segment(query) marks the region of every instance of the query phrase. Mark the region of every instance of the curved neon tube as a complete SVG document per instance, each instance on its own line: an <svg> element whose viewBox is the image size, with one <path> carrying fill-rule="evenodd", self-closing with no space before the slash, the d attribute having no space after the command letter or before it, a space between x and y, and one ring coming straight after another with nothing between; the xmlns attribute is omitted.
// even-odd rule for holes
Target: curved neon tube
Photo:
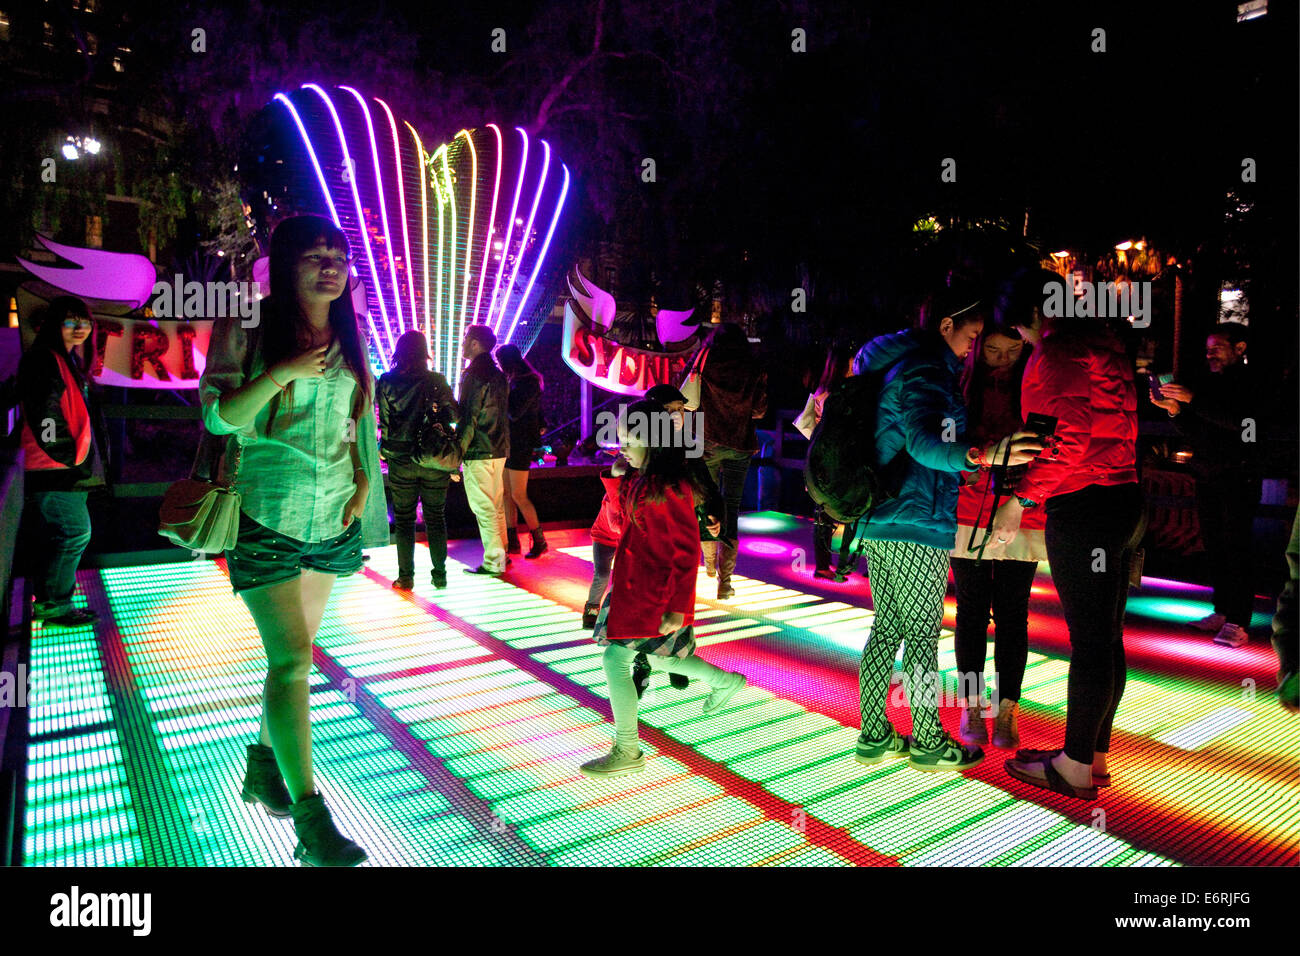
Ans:
<svg viewBox="0 0 1300 956"><path fill-rule="evenodd" d="M400 288L392 245L392 233L387 217L384 183L380 169L378 151L373 122L369 106L360 93L350 86L339 87L354 96L361 108L367 127L374 171L376 191L378 195L385 247L393 290L394 301L398 322L399 335L405 331L404 314L401 303Z"/></svg>
<svg viewBox="0 0 1300 956"><path fill-rule="evenodd" d="M413 329L418 328L415 288L414 264L410 253L409 228L405 199L404 177L402 169L402 160L397 128L392 112L386 103L381 99L375 98L386 113L393 141L394 163L397 175L398 192L404 251L407 274L407 282ZM395 289L395 293L400 300L400 286ZM417 151L418 158L422 151Z"/></svg>
<svg viewBox="0 0 1300 956"><path fill-rule="evenodd" d="M535 281L540 271L566 198L569 185L570 177L567 167L562 163L564 178L560 196L555 208L546 238L534 266L533 272L518 305L506 342L510 340Z"/></svg>
<svg viewBox="0 0 1300 956"><path fill-rule="evenodd" d="M428 254L428 208L426 174L429 162L428 154L424 150L418 134L408 121L403 121L415 140L420 172L421 215L422 231L421 256L420 261L423 284L423 297L425 328L426 334L432 336L430 312ZM435 354L435 366L437 361Z"/></svg>
<svg viewBox="0 0 1300 956"><path fill-rule="evenodd" d="M513 290L528 246L536 216L545 187L546 180L549 174L550 152L549 144L544 140L540 140L543 150L543 165L527 222L522 235L520 251L514 265L508 289ZM508 300L507 305L503 307L503 314L508 305ZM508 335L504 341L509 341ZM522 299L520 305L522 307Z"/></svg>
<svg viewBox="0 0 1300 956"><path fill-rule="evenodd" d="M356 177L354 173L348 177L357 214L358 229L366 249L374 287L375 297L383 320L384 330L387 336L390 356L395 347L387 313L380 290L377 268L365 223L364 214L356 184ZM336 110L331 100L322 88L315 84L304 84L302 88L313 90L324 102L332 117L347 167L351 170L356 170L348 150L345 136Z"/></svg>
<svg viewBox="0 0 1300 956"><path fill-rule="evenodd" d="M299 114L287 96L282 93L276 93L274 98L282 102L289 111L306 148L334 222L337 227L342 231L342 224L328 188L316 152ZM366 316L373 340L378 342L378 330L372 317L367 310ZM349 270L355 278L359 275L354 264Z"/></svg>
<svg viewBox="0 0 1300 956"><path fill-rule="evenodd" d="M479 321L482 294L492 250L491 245L496 229L496 218L502 167L504 159L502 138L500 128L494 124L488 123L488 128L492 129L496 137L497 149L497 159L493 195L483 253L474 313L475 320Z"/></svg>
<svg viewBox="0 0 1300 956"><path fill-rule="evenodd" d="M502 252L501 262L494 285L488 313L489 322L493 327L494 333L499 331L507 304L508 296L501 296L502 300L501 313L493 324L492 317L498 297L501 293L501 283L504 273L515 221L527 166L529 150L529 139L524 129L516 127L516 131L520 133L523 141L522 145L523 149L513 202L508 221L508 226Z"/></svg>
<svg viewBox="0 0 1300 956"><path fill-rule="evenodd" d="M442 307L443 259L444 236L448 237L446 244L448 251L448 289L445 328L448 339L448 354L445 374L454 389L460 374L454 359L454 344L451 340L454 333L454 303L457 220L454 203L454 192L451 181L448 159L449 149L447 144L442 144L433 155L434 182L438 189L438 260L437 289L440 338L443 330ZM436 163L441 159L442 181L438 180ZM444 229L444 215L449 221L449 227Z"/></svg>
<svg viewBox="0 0 1300 956"><path fill-rule="evenodd" d="M467 218L467 229L465 243L465 273L460 314L460 324L462 333L466 323L466 312L468 301L468 287L470 278L474 215L476 210L477 174L477 156L471 133L467 130L462 130L456 134L456 138L464 136L470 150L471 158L471 193L469 210Z"/></svg>

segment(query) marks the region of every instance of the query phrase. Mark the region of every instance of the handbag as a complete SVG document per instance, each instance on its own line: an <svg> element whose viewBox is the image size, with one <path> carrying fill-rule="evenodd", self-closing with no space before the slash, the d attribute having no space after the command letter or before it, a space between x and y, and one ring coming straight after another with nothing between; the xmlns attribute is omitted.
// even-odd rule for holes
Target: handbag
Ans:
<svg viewBox="0 0 1300 956"><path fill-rule="evenodd" d="M160 509L158 533L175 544L196 553L216 554L232 549L238 542L242 498L234 488L242 459L242 442L233 436L215 437L204 427L189 477L173 483L166 491ZM253 358L261 344L256 328L248 331L242 368L246 381L250 375ZM230 440L237 442L234 473L225 481L223 473ZM215 479L212 464L216 461Z"/></svg>
<svg viewBox="0 0 1300 956"><path fill-rule="evenodd" d="M447 409L434 403L430 407L426 407L423 419L417 433L415 450L411 459L417 466L448 472L459 471L462 461L462 451L458 437L448 420Z"/></svg>
<svg viewBox="0 0 1300 956"><path fill-rule="evenodd" d="M242 456L242 444L236 439L236 457L234 473L225 484L198 478L199 466L206 453L212 453L216 440L205 430L190 477L173 483L166 491L160 510L158 533L180 547L199 553L219 553L233 548L237 544L241 510L241 496L234 488ZM230 438L220 440L222 464Z"/></svg>
<svg viewBox="0 0 1300 956"><path fill-rule="evenodd" d="M701 403L701 377L709 349L705 347L697 355L679 389L686 400L685 409L692 411L698 410Z"/></svg>

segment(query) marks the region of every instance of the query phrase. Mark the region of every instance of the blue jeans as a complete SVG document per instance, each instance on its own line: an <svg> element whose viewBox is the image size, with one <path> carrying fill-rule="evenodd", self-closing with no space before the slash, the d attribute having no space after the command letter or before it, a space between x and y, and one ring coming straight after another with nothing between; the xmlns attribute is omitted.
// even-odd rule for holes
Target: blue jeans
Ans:
<svg viewBox="0 0 1300 956"><path fill-rule="evenodd" d="M706 466L725 502L725 515L721 516L722 530L720 537L727 539L734 545L738 539L738 518L746 480L753 453L706 442L703 455Z"/></svg>
<svg viewBox="0 0 1300 956"><path fill-rule="evenodd" d="M85 491L37 491L29 493L29 505L42 530L41 554L34 582L35 598L49 616L57 616L72 609L76 583L75 575L79 562L91 539L91 527Z"/></svg>
<svg viewBox="0 0 1300 956"><path fill-rule="evenodd" d="M601 604L609 579L616 548L593 540L593 577L587 600L588 605L597 606Z"/></svg>

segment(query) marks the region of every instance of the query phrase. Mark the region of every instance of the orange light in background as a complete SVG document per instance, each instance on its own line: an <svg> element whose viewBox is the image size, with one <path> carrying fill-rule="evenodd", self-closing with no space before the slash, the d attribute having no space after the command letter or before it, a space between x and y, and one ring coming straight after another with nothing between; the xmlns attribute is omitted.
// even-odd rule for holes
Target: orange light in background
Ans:
<svg viewBox="0 0 1300 956"><path fill-rule="evenodd" d="M9 305L8 316L8 327L13 328L19 327L19 319L18 315L16 297L11 297Z"/></svg>

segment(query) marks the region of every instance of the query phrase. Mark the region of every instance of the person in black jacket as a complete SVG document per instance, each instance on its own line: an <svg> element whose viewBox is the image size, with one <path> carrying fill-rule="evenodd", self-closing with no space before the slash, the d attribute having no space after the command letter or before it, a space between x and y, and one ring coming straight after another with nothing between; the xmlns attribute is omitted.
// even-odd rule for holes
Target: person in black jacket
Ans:
<svg viewBox="0 0 1300 956"><path fill-rule="evenodd" d="M1196 503L1202 538L1209 557L1214 595L1213 613L1190 626L1214 634L1214 643L1233 648L1246 644L1255 599L1252 572L1253 521L1261 490L1256 439L1258 428L1258 384L1247 365L1245 331L1239 323L1225 323L1215 327L1206 340L1207 375L1189 385L1174 383L1161 386L1161 399L1152 402L1165 409L1193 448L1192 467L1196 481Z"/></svg>
<svg viewBox="0 0 1300 956"><path fill-rule="evenodd" d="M39 531L31 540L39 540L33 618L61 626L83 626L97 619L93 610L73 607L76 568L92 536L87 501L90 490L104 487L106 466L104 433L98 407L91 392L81 347L92 336L93 320L86 304L77 297L61 296L51 300L34 342L21 359L16 382L24 416L21 437L25 458L25 483L28 526Z"/></svg>
<svg viewBox="0 0 1300 956"><path fill-rule="evenodd" d="M466 328L463 343L463 356L468 362L460 384L460 431L467 500L478 522L484 553L481 565L465 573L499 575L507 568L504 484L504 467L510 452L507 378L491 357L497 338L488 326L475 324Z"/></svg>
<svg viewBox="0 0 1300 956"><path fill-rule="evenodd" d="M539 558L548 548L535 508L528 495L528 471L532 462L532 453L538 442L541 430L540 400L544 387L542 376L527 362L517 346L508 343L497 350L496 357L509 382L508 410L510 425L510 455L505 464L505 494L507 502L507 554L519 553L521 549L517 529L515 510L522 514L532 537L532 547L525 557L531 559Z"/></svg>
<svg viewBox="0 0 1300 956"><path fill-rule="evenodd" d="M432 564L431 582L439 589L446 588L447 536L445 518L445 499L453 472L417 463L418 438L426 417L432 421L455 422L458 414L452 390L443 374L428 369L428 342L423 334L414 330L404 333L396 342L391 370L380 378L378 390L381 455L387 462L395 522L399 573L393 588L410 591L414 585L415 522L417 501L422 503L427 540Z"/></svg>

